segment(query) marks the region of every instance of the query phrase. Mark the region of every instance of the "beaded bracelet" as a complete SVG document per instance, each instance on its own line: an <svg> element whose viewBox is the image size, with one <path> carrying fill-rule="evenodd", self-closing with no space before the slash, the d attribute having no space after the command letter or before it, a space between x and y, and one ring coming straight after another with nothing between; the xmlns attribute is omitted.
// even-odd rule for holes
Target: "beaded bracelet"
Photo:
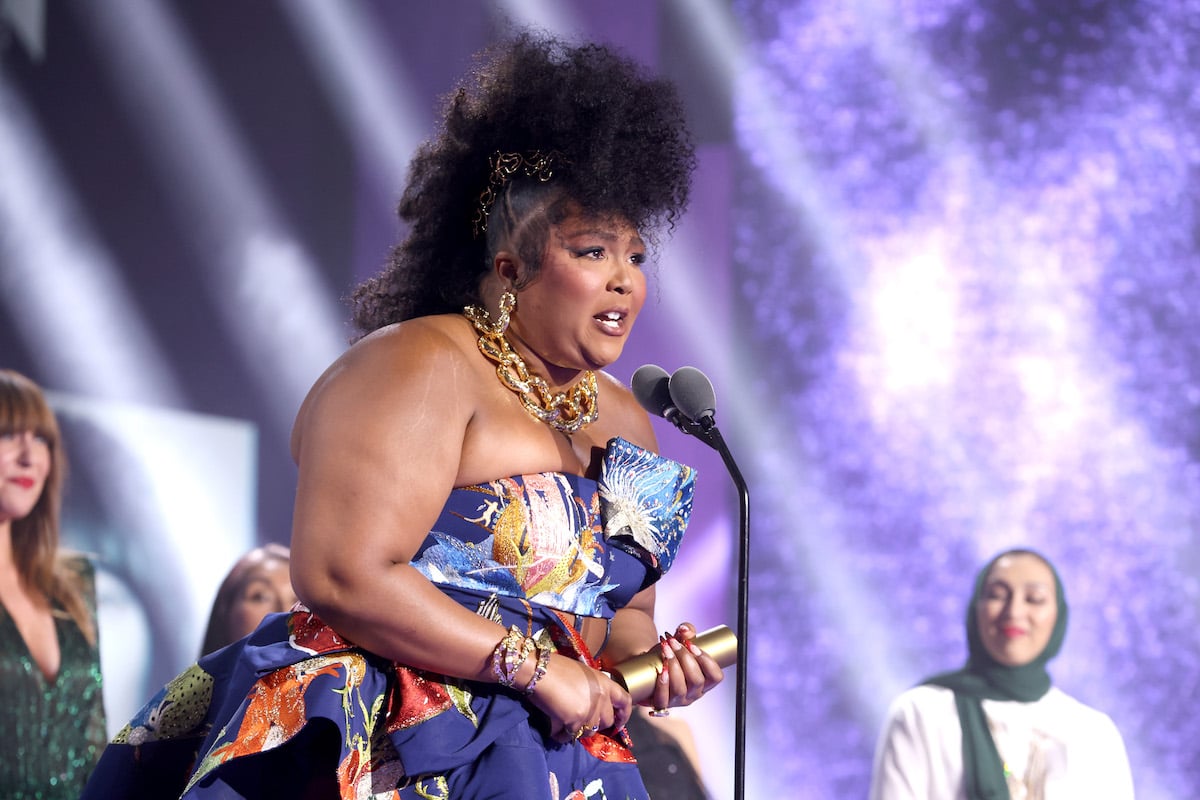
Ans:
<svg viewBox="0 0 1200 800"><path fill-rule="evenodd" d="M497 645L492 654L492 666L493 672L499 684L506 687L512 687L516 679L517 674L530 654L535 650L535 644L533 640L523 635L514 624Z"/></svg>
<svg viewBox="0 0 1200 800"><path fill-rule="evenodd" d="M534 640L537 653L537 661L534 672L523 691L526 696L532 694L537 683L546 673L551 655L556 651L548 636L544 636L543 630Z"/></svg>

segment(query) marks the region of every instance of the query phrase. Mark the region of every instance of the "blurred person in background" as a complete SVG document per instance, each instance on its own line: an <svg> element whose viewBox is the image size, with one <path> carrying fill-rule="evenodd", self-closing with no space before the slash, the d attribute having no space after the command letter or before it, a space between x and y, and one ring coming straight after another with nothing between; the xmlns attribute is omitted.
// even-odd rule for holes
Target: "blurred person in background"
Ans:
<svg viewBox="0 0 1200 800"><path fill-rule="evenodd" d="M60 513L66 462L57 421L40 388L22 374L0 369L0 732L0 796L8 800L77 800L106 742L97 626L94 566L86 557L60 548Z"/></svg>
<svg viewBox="0 0 1200 800"><path fill-rule="evenodd" d="M1012 549L995 556L976 576L966 615L968 658L965 668L931 677L894 700L876 749L870 800L1078 800L1085 799L1132 800L1135 792L1122 738L1111 718L1054 687L1045 666L1061 649L1067 625L1068 608L1059 574L1045 557L1028 549Z"/></svg>
<svg viewBox="0 0 1200 800"><path fill-rule="evenodd" d="M219 587L212 606L200 655L211 653L251 633L269 613L289 611L297 600L290 579L290 549L282 544L270 543L249 550L234 565L227 574Z"/></svg>

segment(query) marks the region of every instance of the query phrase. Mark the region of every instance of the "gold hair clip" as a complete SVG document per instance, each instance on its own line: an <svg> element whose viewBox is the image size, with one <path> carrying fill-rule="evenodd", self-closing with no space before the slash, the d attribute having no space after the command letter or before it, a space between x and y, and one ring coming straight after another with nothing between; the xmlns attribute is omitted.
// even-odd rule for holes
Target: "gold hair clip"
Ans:
<svg viewBox="0 0 1200 800"><path fill-rule="evenodd" d="M551 179L558 162L567 163L565 157L558 151L544 152L538 150L525 154L513 152L507 153L495 152L490 159L491 171L487 185L479 196L478 206L473 221L474 236L477 237L486 231L490 210L500 191L513 175L520 171L529 177L535 177L543 183Z"/></svg>

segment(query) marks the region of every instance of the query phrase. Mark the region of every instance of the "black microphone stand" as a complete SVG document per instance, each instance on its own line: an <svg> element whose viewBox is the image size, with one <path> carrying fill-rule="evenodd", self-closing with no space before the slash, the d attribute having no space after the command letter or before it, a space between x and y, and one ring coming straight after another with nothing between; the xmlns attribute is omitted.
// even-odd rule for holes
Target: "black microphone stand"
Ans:
<svg viewBox="0 0 1200 800"><path fill-rule="evenodd" d="M739 497L739 551L738 558L737 621L738 642L735 683L735 714L734 799L744 799L745 777L747 672L748 641L749 563L749 494L747 485L711 414L704 416L698 421L689 420L683 413L671 409L677 413L669 414L669 421L684 433L699 439L719 453L738 491Z"/></svg>

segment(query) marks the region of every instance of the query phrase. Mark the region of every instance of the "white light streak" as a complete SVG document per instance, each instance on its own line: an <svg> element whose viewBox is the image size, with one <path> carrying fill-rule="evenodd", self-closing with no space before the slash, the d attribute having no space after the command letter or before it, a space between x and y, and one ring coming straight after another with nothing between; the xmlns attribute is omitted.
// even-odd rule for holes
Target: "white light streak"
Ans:
<svg viewBox="0 0 1200 800"><path fill-rule="evenodd" d="M107 397L168 405L182 404L172 370L153 340L120 276L120 271L98 240L61 176L23 104L0 75L0 222L0 299L44 372L43 382L55 387Z"/></svg>
<svg viewBox="0 0 1200 800"><path fill-rule="evenodd" d="M170 186L180 216L194 232L191 244L212 268L204 276L225 324L240 346L250 373L259 379L257 388L269 401L278 429L286 432L304 394L318 375L342 351L345 337L330 290L322 285L317 267L279 217L253 159L248 155L188 43L168 14L169 7L144 0L115 0L109 3L81 5L115 76L114 82L143 125L138 129Z"/></svg>
<svg viewBox="0 0 1200 800"><path fill-rule="evenodd" d="M505 9L508 16L519 26L530 26L542 29L559 36L567 37L581 33L581 25L577 17L568 11L568 4L547 0L498 0L497 5Z"/></svg>
<svg viewBox="0 0 1200 800"><path fill-rule="evenodd" d="M877 423L884 423L889 405L900 399L925 398L927 392L948 387L953 381L956 364L957 287L948 264L948 256L939 230L868 241L865 246L872 264L881 265L871 270L862 291L864 316L859 326L865 339L862 349L874 356L858 364L862 385L882 386L886 391L869 393Z"/></svg>
<svg viewBox="0 0 1200 800"><path fill-rule="evenodd" d="M349 3L329 3L322 0L298 0L280 5L280 10L287 15L313 58L327 95L338 109L344 128L367 156L368 165L363 173L392 187L400 186L406 174L408 160L426 134L423 121L431 115L431 104L423 97L418 100L413 88L401 78L404 66L388 55L396 50L380 36L381 27L363 18L360 5Z"/></svg>

